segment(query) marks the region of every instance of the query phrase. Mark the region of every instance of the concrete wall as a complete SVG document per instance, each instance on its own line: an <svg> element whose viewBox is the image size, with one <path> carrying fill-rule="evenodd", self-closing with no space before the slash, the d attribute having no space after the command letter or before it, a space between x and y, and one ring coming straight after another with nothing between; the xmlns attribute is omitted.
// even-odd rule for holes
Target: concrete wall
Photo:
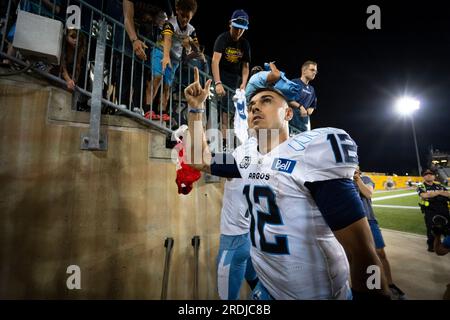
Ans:
<svg viewBox="0 0 450 320"><path fill-rule="evenodd" d="M27 77L16 80L0 80L0 298L117 299L160 299L165 254L164 241L167 236L175 239L172 255L168 299L193 299L194 252L190 240L195 234L201 237L200 252L199 299L217 299L215 261L218 246L220 209L223 187L221 183L207 184L200 181L189 195L178 195L175 180L175 165L170 162L149 159L152 138L159 135L128 119L116 116L104 116L102 123L113 124L106 128L108 136L108 150L95 152L80 150L80 135L86 132L89 114L70 110L70 96L64 91ZM67 290L67 267L74 264L81 268L81 290Z"/></svg>

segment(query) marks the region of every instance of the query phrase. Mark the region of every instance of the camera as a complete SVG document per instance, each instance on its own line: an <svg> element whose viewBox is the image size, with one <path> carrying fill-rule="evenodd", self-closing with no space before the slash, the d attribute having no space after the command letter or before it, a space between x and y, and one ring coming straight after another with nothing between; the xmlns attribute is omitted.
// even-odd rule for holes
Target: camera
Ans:
<svg viewBox="0 0 450 320"><path fill-rule="evenodd" d="M446 217L442 215L436 214L438 215L433 216L432 220L432 224L431 228L434 234L436 235L440 235L449 236L450 234L450 228L449 219Z"/></svg>

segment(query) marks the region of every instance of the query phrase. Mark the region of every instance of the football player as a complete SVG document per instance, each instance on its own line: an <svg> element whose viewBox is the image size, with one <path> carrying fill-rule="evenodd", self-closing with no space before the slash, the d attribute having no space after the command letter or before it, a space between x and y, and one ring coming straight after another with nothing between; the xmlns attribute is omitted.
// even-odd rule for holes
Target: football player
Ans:
<svg viewBox="0 0 450 320"><path fill-rule="evenodd" d="M184 89L189 108L189 137L186 148L192 155L199 154L190 165L200 170L219 176L230 178L242 178L244 183L243 194L247 202L250 217L251 259L260 281L254 291L254 298L273 299L350 299L352 295L348 282L350 274L354 298L378 298L389 299L386 280L382 270L382 264L377 256L369 226L358 194L352 181L353 174L358 163L356 144L345 131L333 128L316 129L289 138L288 122L292 117L292 111L282 93L272 88L263 88L253 92L248 106L250 127L256 131L257 139L250 139L231 154L210 154L201 122L211 80L207 81L204 88L199 83L198 70L194 70L194 83Z"/></svg>

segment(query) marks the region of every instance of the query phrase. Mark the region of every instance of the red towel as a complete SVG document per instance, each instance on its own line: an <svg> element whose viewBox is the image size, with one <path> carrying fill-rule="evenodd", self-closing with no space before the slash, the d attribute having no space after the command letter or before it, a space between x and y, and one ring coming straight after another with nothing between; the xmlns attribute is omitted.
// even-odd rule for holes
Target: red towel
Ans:
<svg viewBox="0 0 450 320"><path fill-rule="evenodd" d="M178 188L178 194L183 194L187 195L192 189L193 183L198 180L201 176L201 172L198 170L191 167L185 163L184 154L184 147L181 141L175 147L176 150L178 150L178 155L177 174L176 181Z"/></svg>

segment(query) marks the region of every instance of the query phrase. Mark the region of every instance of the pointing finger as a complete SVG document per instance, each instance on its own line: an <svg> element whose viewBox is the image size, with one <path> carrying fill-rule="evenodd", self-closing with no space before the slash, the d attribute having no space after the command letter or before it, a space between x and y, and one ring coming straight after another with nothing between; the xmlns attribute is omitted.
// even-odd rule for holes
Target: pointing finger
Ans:
<svg viewBox="0 0 450 320"><path fill-rule="evenodd" d="M199 82L199 72L197 67L194 67L194 82Z"/></svg>

